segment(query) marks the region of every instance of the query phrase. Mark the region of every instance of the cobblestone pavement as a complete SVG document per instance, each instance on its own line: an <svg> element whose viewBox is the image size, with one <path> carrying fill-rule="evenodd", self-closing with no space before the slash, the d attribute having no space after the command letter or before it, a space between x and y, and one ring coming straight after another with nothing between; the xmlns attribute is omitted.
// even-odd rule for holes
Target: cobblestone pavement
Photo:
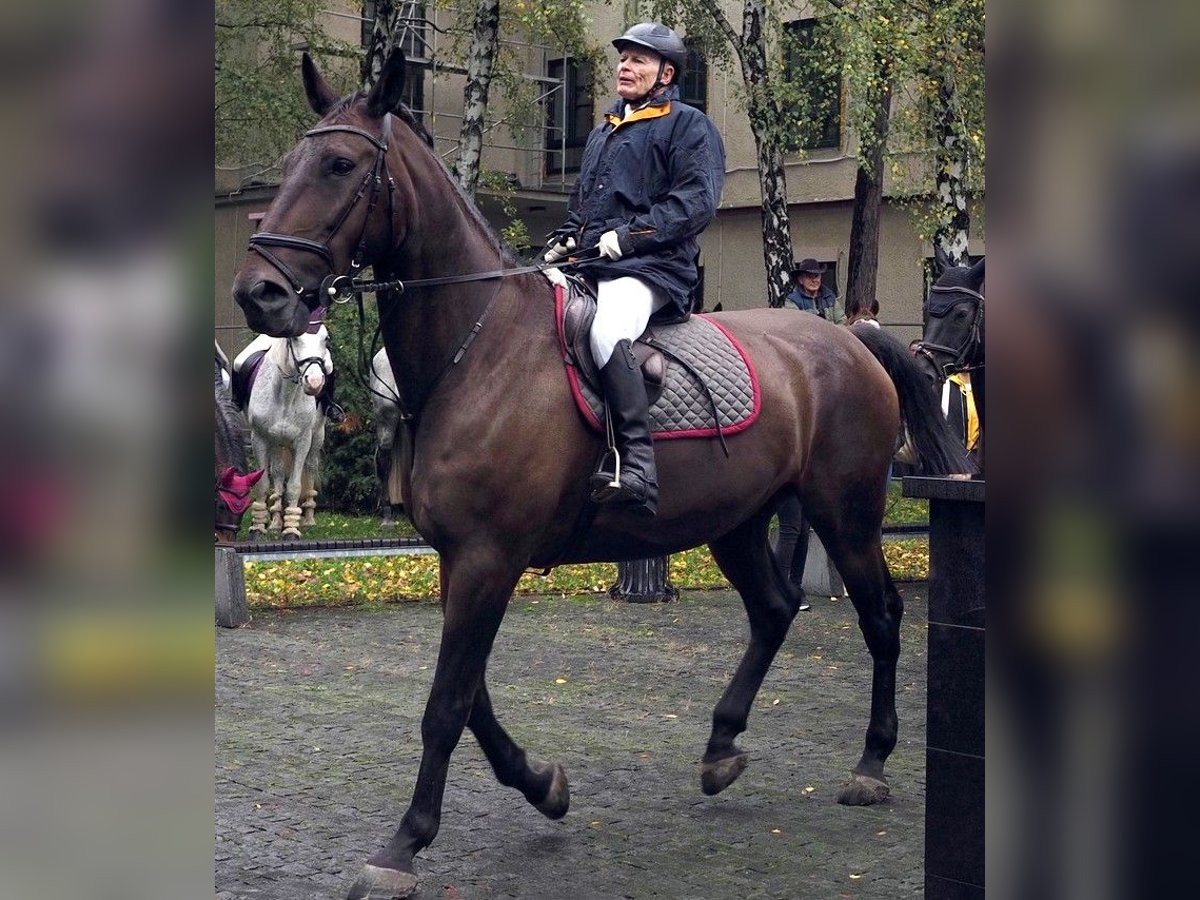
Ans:
<svg viewBox="0 0 1200 900"><path fill-rule="evenodd" d="M563 763L571 785L571 810L561 822L547 821L515 792L500 786L468 731L452 758L440 834L418 858L421 899L529 898L533 900L916 897L922 895L926 612L925 585L900 585L907 603L898 686L900 741L888 764L892 800L875 808L841 808L833 798L861 751L869 706L870 662L849 600L814 600L812 612L800 613L755 703L741 746L752 756L749 769L717 798L700 793L698 761L708 736L711 712L740 657L749 629L739 600L732 592L687 592L670 605L631 605L605 598L514 598L492 655L488 682L499 719L531 756ZM410 799L420 754L420 721L437 651L442 614L435 603L411 603L383 608L259 614L242 630L217 630L216 891L220 900L341 898L365 858L392 835Z"/></svg>

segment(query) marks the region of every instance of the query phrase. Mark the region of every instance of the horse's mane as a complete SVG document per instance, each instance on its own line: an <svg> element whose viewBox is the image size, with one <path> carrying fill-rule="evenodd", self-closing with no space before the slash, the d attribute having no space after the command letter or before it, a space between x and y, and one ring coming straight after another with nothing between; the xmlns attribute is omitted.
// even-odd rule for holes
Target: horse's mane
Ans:
<svg viewBox="0 0 1200 900"><path fill-rule="evenodd" d="M507 244L486 219L473 199L466 194L443 160L435 151L435 139L407 105L401 104L392 111L394 116L404 123L426 147L429 155L453 192L476 225L500 248L502 266L506 263L513 266L519 266L524 264L516 250ZM343 114L348 115L357 102L366 98L366 94L360 89L343 97L327 110L323 120Z"/></svg>
<svg viewBox="0 0 1200 900"><path fill-rule="evenodd" d="M406 105L401 104L393 113L411 129L426 146L432 159L437 163L437 167L461 203L478 227L500 248L502 262L520 266L522 262L514 249L507 244L486 219L473 199L467 195L440 156L435 151L434 139L430 133ZM353 102L355 95L351 95L348 101Z"/></svg>
<svg viewBox="0 0 1200 900"><path fill-rule="evenodd" d="M216 363L214 378L214 393L217 467L232 466L239 474L248 472L245 448L248 428L244 417L233 401L228 390L223 383L220 366Z"/></svg>

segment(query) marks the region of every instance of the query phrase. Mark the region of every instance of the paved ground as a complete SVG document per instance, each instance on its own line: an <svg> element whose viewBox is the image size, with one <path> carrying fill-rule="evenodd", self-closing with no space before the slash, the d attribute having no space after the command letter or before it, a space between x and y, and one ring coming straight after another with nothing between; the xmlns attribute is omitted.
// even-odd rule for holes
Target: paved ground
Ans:
<svg viewBox="0 0 1200 900"><path fill-rule="evenodd" d="M441 834L418 858L422 899L528 898L532 900L916 897L922 895L926 604L924 585L901 585L907 604L899 680L900 743L888 763L893 799L876 808L841 808L833 798L861 750L869 701L870 663L848 600L818 602L798 618L760 694L742 742L752 762L737 784L713 799L700 794L698 761L708 734L711 712L743 649L748 626L735 593L687 592L672 605L630 605L601 597L515 599L492 655L488 681L500 720L531 755L563 763L571 783L572 809L562 821L550 822L497 782L472 737L466 733L451 763ZM437 648L441 610L425 602L383 609L261 614L246 628L217 633L216 890L220 900L341 898L365 856L391 836L410 799L420 750L419 725Z"/></svg>

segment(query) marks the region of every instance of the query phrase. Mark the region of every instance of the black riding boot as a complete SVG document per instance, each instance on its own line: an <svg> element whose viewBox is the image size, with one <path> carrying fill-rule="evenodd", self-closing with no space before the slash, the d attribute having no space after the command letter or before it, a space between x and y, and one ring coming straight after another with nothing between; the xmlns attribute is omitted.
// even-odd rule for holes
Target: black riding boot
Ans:
<svg viewBox="0 0 1200 900"><path fill-rule="evenodd" d="M589 481L592 492L591 499L597 503L618 502L642 507L651 516L655 515L657 504L657 484L654 454L648 426L648 400L640 368L634 359L630 340L621 340L617 345L609 361L600 371L600 379L604 391L616 446L620 456L620 487L611 487L614 477L614 460L611 452L606 455L600 470L592 475Z"/></svg>
<svg viewBox="0 0 1200 900"><path fill-rule="evenodd" d="M335 372L329 372L326 377L325 384L317 399L319 407L325 416L335 425L342 423L346 416L345 410L332 399L335 385Z"/></svg>

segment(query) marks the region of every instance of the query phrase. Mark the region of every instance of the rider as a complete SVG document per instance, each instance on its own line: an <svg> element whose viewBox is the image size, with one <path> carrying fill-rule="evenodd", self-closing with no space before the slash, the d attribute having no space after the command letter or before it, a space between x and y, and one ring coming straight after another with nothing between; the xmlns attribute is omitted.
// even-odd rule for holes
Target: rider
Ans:
<svg viewBox="0 0 1200 900"><path fill-rule="evenodd" d="M597 280L597 310L590 334L591 351L599 371L616 446L590 480L593 502L630 504L654 516L657 508L657 482L653 448L649 434L647 394L631 348L655 312L669 321L686 317L698 279L698 235L714 218L724 180L725 151L720 134L704 113L681 102L678 86L687 52L677 33L662 24L645 22L633 26L612 42L621 55L617 71L617 100L589 136L565 224L550 235L544 259L550 263L596 248L598 261L578 267ZM620 452L619 487L613 487L615 454Z"/></svg>

